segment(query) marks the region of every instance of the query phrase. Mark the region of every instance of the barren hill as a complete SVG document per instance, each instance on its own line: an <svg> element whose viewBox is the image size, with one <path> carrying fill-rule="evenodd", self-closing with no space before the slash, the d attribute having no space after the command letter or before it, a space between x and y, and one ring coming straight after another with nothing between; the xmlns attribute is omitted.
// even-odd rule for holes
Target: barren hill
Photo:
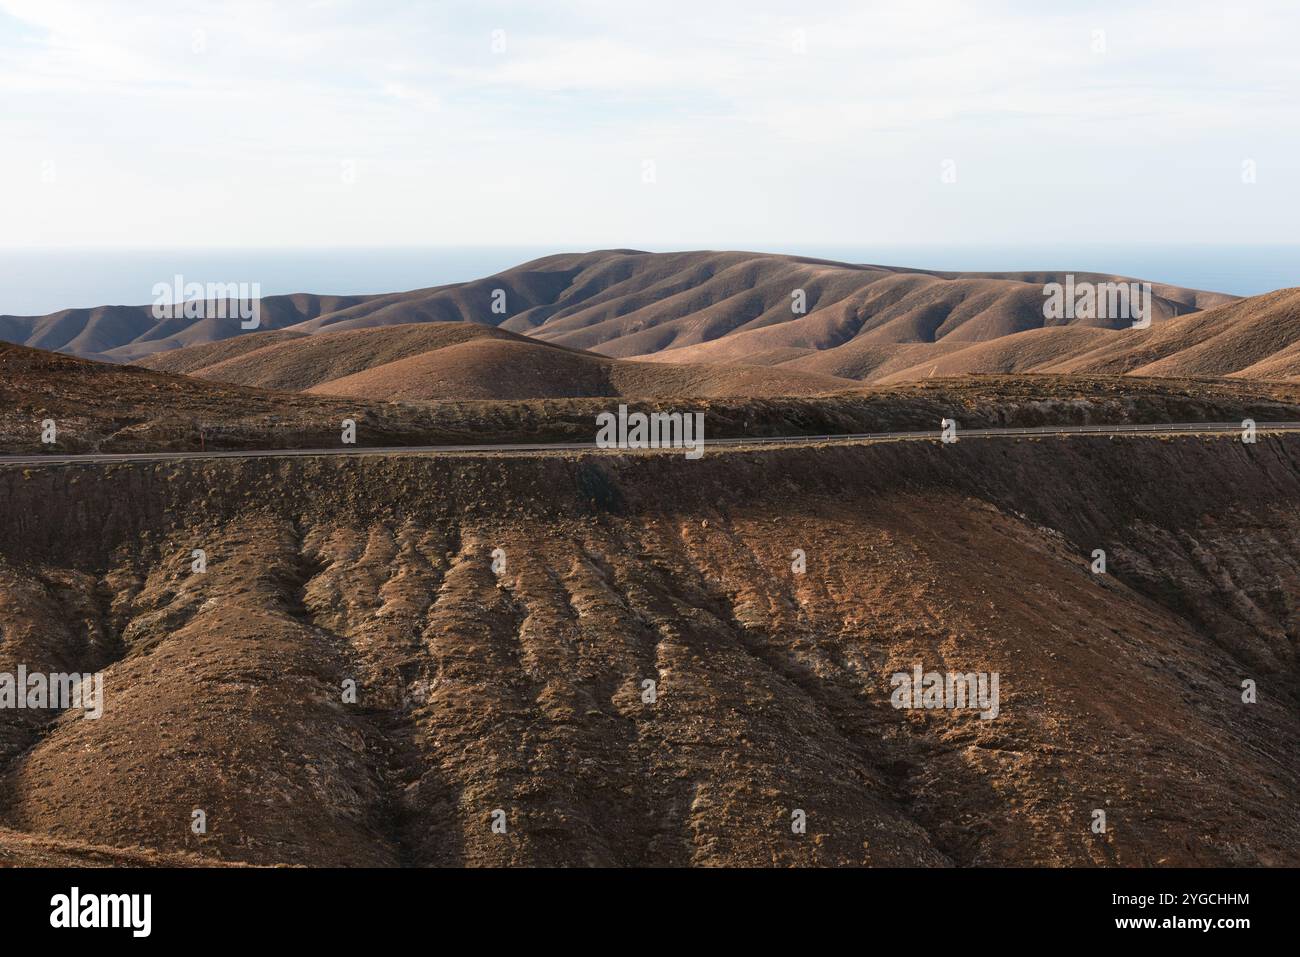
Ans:
<svg viewBox="0 0 1300 957"><path fill-rule="evenodd" d="M1283 289L1180 318L1143 332L1130 332L1121 337L1101 337L1098 347L1080 351L1070 359L1044 365L1044 371L1207 377L1226 376L1279 379L1300 376L1297 350L1300 346L1300 289Z"/></svg>
<svg viewBox="0 0 1300 957"><path fill-rule="evenodd" d="M0 452L129 452L173 450L336 448L343 419L356 421L358 446L593 441L595 416L625 401L632 409L703 412L711 437L815 435L870 432L935 430L941 418L954 417L966 426L1139 423L1300 419L1300 384L1264 383L1239 379L1203 380L1063 375L933 378L888 386L861 386L799 395L769 369L676 366L611 360L522 340L530 350L555 351L587 374L596 362L608 365L591 384L610 388L597 394L572 397L480 400L466 394L435 402L269 390L0 344ZM514 344L514 338L496 339L490 331L460 344L376 367L403 373L402 364L482 342ZM42 423L49 418L57 423L57 444L41 443ZM325 340L324 336L270 344L271 353L287 344ZM739 381L746 389L739 394L717 385ZM467 373L462 383L467 390L484 386ZM549 359L542 366L550 382L553 366ZM429 378L418 374L402 378L421 383ZM751 374L757 379L747 386L738 376ZM651 387L665 391L666 396L647 395ZM478 370L482 363L470 361L464 369Z"/></svg>
<svg viewBox="0 0 1300 957"><path fill-rule="evenodd" d="M745 252L642 253L631 249L545 257L479 280L417 291L358 297L271 296L263 302L262 332L241 333L236 320L153 323L147 307L73 310L38 319L0 318L0 336L69 352L243 385L381 400L521 399L596 396L683 397L810 395L862 382L887 384L970 374L1068 373L1285 379L1300 377L1300 290L1284 290L1247 299L1154 284L1152 327L1138 330L1120 318L1045 319L1044 284L1064 281L1066 273L945 273ZM1078 273L1075 283L1123 282L1121 277Z"/></svg>
<svg viewBox="0 0 1300 957"><path fill-rule="evenodd" d="M669 361L752 361L751 357L784 350L821 351L859 338L879 344L942 341L975 342L1044 326L1042 283L1063 280L1064 273L949 273L746 252L645 253L633 250L605 250L588 253L548 256L479 280L407 292L355 297L277 296L262 300L262 330L289 328L309 333L421 322L474 322L528 335L550 342L622 358L677 352ZM239 323L229 320L156 322L147 306L68 310L45 317L0 317L0 337L18 343L114 361L134 361L152 354L239 336ZM1233 297L1163 285L1154 286L1155 321L1231 301ZM1106 281L1118 278L1079 273L1077 280ZM1115 325L1113 320L1094 319L1078 324Z"/></svg>
<svg viewBox="0 0 1300 957"><path fill-rule="evenodd" d="M109 361L127 362L162 351L231 338L243 334L238 319L155 319L151 305L138 306L107 306L88 309L67 309L41 317L0 316L0 340L42 349ZM271 330L285 327L365 301L366 297L321 296L305 294L261 298L260 330ZM216 315L216 308L210 308L209 314Z"/></svg>
<svg viewBox="0 0 1300 957"><path fill-rule="evenodd" d="M489 326L442 322L340 331L313 335L297 330L250 334L233 340L162 353L140 361L140 366L242 385L291 391L299 391L427 352L436 351L476 339L517 339L537 348L537 344Z"/></svg>
<svg viewBox="0 0 1300 957"><path fill-rule="evenodd" d="M660 397L745 395L749 396L808 395L853 387L852 380L794 370L774 370L744 366L680 365L625 361L548 344L496 328L470 323L441 322L318 332L312 336L293 330L257 334L161 354L140 361L146 367L248 386L384 400L463 399L532 399L595 396Z"/></svg>
<svg viewBox="0 0 1300 957"><path fill-rule="evenodd" d="M326 865L1290 865L1300 863L1300 731L1295 640L1300 568L1296 439L1096 438L711 452L700 461L632 454L193 461L109 467L0 468L0 501L24 520L0 525L0 669L104 671L104 717L0 710L0 826L32 836L26 849L0 831L0 858L56 860L65 843L123 849L121 860L189 854L216 861ZM986 721L970 710L899 710L891 705L891 675L919 668L1000 675L999 715ZM1112 556L1106 576L1088 570L1095 547ZM1258 704L1240 700L1245 677L1259 682ZM193 547L209 554L207 573L191 573ZM206 810L207 834L189 830L193 808ZM1105 834L1092 832L1095 808L1108 814ZM791 833L794 811L806 814L807 834ZM806 572L791 569L794 548L806 552Z"/></svg>
<svg viewBox="0 0 1300 957"><path fill-rule="evenodd" d="M878 383L907 382L933 375L1055 373L1217 378L1228 376L1261 379L1293 379L1300 376L1300 289L1286 289L1171 318L1148 329L1110 329L1076 325L1031 329L990 340L972 343L945 339L934 342L883 344L865 336L822 351L787 354L774 353L767 357L774 367L850 377ZM743 340L728 344L724 339L714 350L730 349L734 354L744 354ZM749 358L751 362L762 361L762 355Z"/></svg>

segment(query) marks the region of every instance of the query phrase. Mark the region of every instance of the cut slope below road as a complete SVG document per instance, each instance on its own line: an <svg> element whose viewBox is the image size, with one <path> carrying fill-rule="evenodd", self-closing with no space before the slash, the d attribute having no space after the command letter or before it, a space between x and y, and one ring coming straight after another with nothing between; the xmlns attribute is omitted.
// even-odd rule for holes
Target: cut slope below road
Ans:
<svg viewBox="0 0 1300 957"><path fill-rule="evenodd" d="M267 460L0 471L0 501L35 520L0 526L0 669L103 670L111 696L102 719L27 723L21 711L0 711L0 736L15 746L0 764L0 824L45 837L265 864L374 865L1292 865L1300 864L1300 730L1296 656L1300 555L1300 437L1264 438L1257 444L1187 437L889 445L711 454L699 461L634 455ZM896 710L890 676L917 668L1000 676L999 716L985 721L969 710ZM196 805L216 824L200 837L186 826ZM209 552L208 574L189 574L196 542ZM1242 676L1259 682L1258 704L1240 703ZM1108 575L1089 571L1093 548L1109 555ZM358 681L358 705L339 703L346 678ZM794 808L807 811L807 835L790 835ZM491 831L494 809L506 811L508 837ZM1107 833L1091 832L1096 807L1107 809ZM803 574L790 570L793 548L807 555ZM496 548L508 556L503 573L491 569Z"/></svg>

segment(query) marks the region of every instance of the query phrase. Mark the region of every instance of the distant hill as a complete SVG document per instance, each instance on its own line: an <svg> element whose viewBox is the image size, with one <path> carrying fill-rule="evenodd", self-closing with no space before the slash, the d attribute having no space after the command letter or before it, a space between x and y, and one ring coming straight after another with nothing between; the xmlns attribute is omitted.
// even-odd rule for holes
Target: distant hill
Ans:
<svg viewBox="0 0 1300 957"><path fill-rule="evenodd" d="M129 362L158 352L231 338L245 333L236 319L155 319L151 305L136 306L108 306L64 310L41 317L0 316L0 340L35 348L106 361ZM261 301L260 330L282 328L365 301L367 297L296 295L264 297Z"/></svg>
<svg viewBox="0 0 1300 957"><path fill-rule="evenodd" d="M746 355L778 349L823 350L863 336L879 342L981 341L1044 325L1042 284L1063 279L1062 273L950 273L747 252L644 253L631 249L548 256L475 281L404 292L365 296L271 296L262 300L260 332L290 328L310 333L419 322L474 322L616 357L642 356L701 347L698 355L684 352L673 361L738 360L724 339L746 337L741 349ZM244 333L235 320L155 320L148 305L66 310L43 317L0 316L0 338L27 346L126 363L160 352L232 338ZM1234 297L1155 284L1155 320L1227 303ZM1100 281L1117 278L1078 272L1077 279ZM795 292L799 290L807 312L793 310ZM1075 324L1106 325L1106 320L1077 320Z"/></svg>
<svg viewBox="0 0 1300 957"><path fill-rule="evenodd" d="M643 253L631 249L548 256L472 282L372 296L274 296L262 300L261 328L249 334L234 320L154 320L149 306L67 310L44 317L0 317L0 339L107 361L132 363L246 385L383 398L559 397L593 395L803 395L835 387L840 380L887 383L972 373L1074 373L1293 378L1300 376L1300 291L1286 290L1246 299L1155 283L1152 328L1138 331L1119 318L1044 318L1044 284L1065 281L1066 272L949 273L746 252ZM1075 282L1127 282L1123 277L1076 272ZM387 336L358 335L379 327L398 330ZM662 363L674 368L661 374L643 366Z"/></svg>

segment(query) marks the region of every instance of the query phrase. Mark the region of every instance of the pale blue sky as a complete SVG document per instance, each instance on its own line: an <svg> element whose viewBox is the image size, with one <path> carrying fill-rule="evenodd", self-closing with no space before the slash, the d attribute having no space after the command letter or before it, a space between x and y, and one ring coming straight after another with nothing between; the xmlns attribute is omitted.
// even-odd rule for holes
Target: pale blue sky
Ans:
<svg viewBox="0 0 1300 957"><path fill-rule="evenodd" d="M1270 243L1295 241L1300 195L1300 6L1292 2L932 3L555 0L546 3L206 2L135 0L0 0L0 245L38 247L524 245L567 250L605 246L770 248L794 251L811 244L986 243ZM1242 182L1247 161L1257 181Z"/></svg>

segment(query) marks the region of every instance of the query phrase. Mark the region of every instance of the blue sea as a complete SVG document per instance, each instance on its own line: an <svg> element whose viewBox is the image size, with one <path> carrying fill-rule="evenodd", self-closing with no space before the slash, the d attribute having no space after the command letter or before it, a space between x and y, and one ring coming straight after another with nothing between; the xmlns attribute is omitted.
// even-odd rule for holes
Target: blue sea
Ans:
<svg viewBox="0 0 1300 957"><path fill-rule="evenodd" d="M551 253L577 251L570 247L504 247L317 249L0 250L0 315L39 315L70 307L147 304L153 300L153 286L179 275L196 282L258 282L263 295L291 293L354 294L400 291L475 279ZM715 244L714 249L748 249L854 262L953 271L1069 270L1102 272L1239 295L1251 295L1300 284L1300 245L1216 246L1035 245L1025 246L860 245L794 244L784 247L737 242Z"/></svg>

